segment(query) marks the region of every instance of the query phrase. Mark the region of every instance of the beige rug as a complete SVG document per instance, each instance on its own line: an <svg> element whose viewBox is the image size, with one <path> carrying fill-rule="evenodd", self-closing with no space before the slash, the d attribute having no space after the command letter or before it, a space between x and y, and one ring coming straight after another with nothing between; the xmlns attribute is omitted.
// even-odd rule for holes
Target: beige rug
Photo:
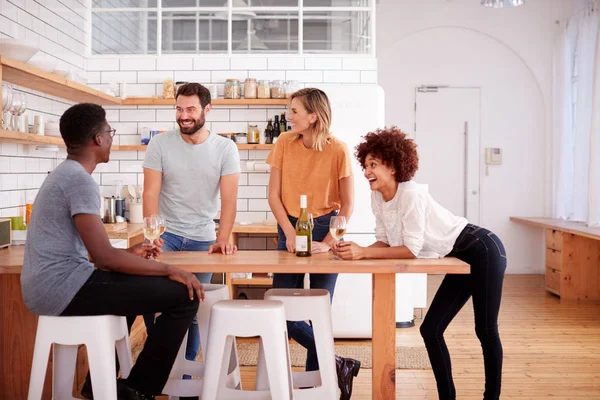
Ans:
<svg viewBox="0 0 600 400"><path fill-rule="evenodd" d="M396 347L396 369L431 369L431 368L425 347ZM361 368L372 369L371 345L335 345L335 353L340 356L357 359L361 361ZM258 343L245 343L237 343L240 365L247 366L252 366L256 365L258 352ZM306 351L303 347L296 343L290 343L290 355L293 367L304 367L306 360Z"/></svg>
<svg viewBox="0 0 600 400"><path fill-rule="evenodd" d="M425 347L396 347L396 369L431 369L431 368ZM357 359L361 361L361 368L372 369L371 345L335 345L335 354L345 357ZM257 362L258 350L258 342L243 342L237 343L239 360L241 366L255 366ZM296 343L290 341L290 355L293 367L304 367L306 359L306 351L303 347ZM133 344L132 352L134 363L142 348L146 337L145 332L142 336L142 340ZM197 358L199 362L202 358L201 351Z"/></svg>

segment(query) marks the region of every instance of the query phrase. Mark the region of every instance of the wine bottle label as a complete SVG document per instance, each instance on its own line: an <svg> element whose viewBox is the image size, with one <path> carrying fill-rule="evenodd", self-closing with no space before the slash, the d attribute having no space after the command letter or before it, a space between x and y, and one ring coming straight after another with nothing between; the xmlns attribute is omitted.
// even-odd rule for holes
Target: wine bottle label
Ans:
<svg viewBox="0 0 600 400"><path fill-rule="evenodd" d="M308 240L307 236L296 236L296 251L308 251Z"/></svg>

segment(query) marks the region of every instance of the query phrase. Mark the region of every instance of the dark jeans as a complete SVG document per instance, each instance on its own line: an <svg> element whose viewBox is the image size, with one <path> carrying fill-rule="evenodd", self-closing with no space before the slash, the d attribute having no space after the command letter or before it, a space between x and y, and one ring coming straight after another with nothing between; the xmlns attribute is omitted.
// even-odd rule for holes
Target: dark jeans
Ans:
<svg viewBox="0 0 600 400"><path fill-rule="evenodd" d="M319 369L312 326L303 321L287 321L288 336L307 349L306 371L313 371ZM310 287L313 289L324 289L328 290L332 300L334 292L338 274L316 274L310 273ZM273 288L303 288L304 274L283 274L279 273L274 275L273 284ZM327 235L329 231L329 222L332 216L338 215L336 210L331 213L324 215L314 219L313 236L313 241L322 241ZM286 238L284 232L278 224L278 232L279 236L277 250L286 250ZM289 215L290 222L295 226L297 219Z"/></svg>
<svg viewBox="0 0 600 400"><path fill-rule="evenodd" d="M199 303L197 298L190 300L186 286L165 277L139 276L96 270L60 316L118 315L127 317L129 329L137 315L161 312L153 328L149 333L144 346L127 380L127 385L147 394L160 394L167 380L184 336L197 312Z"/></svg>
<svg viewBox="0 0 600 400"><path fill-rule="evenodd" d="M460 234L449 257L456 257L470 264L472 272L468 275L446 275L434 298L422 324L420 330L426 346L436 380L440 400L453 400L457 398L452 376L450 356L443 335L446 328L472 295L475 321L475 332L482 346L485 370L485 387L484 400L500 399L503 352L498 330L498 315L501 302L503 280L507 262L506 252L502 243L498 237L488 230L469 223Z"/></svg>
<svg viewBox="0 0 600 400"><path fill-rule="evenodd" d="M208 248L216 241L198 241L186 238L166 231L161 237L164 241L163 247L163 251L167 252L180 251L208 251ZM189 329L185 358L192 361L196 360L200 345L200 338L197 317L195 315ZM213 273L196 273L195 275L202 284L210 284ZM154 314L148 314L143 316L147 331L154 325Z"/></svg>

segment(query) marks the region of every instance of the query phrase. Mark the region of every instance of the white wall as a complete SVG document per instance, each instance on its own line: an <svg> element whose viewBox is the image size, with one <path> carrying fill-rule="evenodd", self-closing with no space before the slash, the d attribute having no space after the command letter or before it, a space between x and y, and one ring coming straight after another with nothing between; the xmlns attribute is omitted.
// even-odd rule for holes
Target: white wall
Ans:
<svg viewBox="0 0 600 400"><path fill-rule="evenodd" d="M543 239L541 230L523 227L509 221L509 216L543 216L550 212L550 179L552 79L552 53L558 25L555 20L565 20L570 14L576 2L568 0L528 0L525 6L509 9L487 9L474 0L434 0L404 1L381 0L377 10L377 32L378 80L386 93L386 125L397 125L412 135L414 127L414 88L423 84L441 84L481 88L481 159L484 147L501 147L503 151L503 165L491 168L487 177L483 163L481 169L481 215L480 224L496 232L506 245L509 258L508 273L542 273L544 268L543 253Z"/></svg>
<svg viewBox="0 0 600 400"><path fill-rule="evenodd" d="M85 71L87 5L90 0L14 0L0 0L0 37L10 37L28 41L38 46L40 50L32 59L54 62L57 69L67 70L84 73ZM47 175L59 160L55 160L57 154L36 150L34 146L0 142L0 216L18 215L18 206L24 204L28 197L34 196ZM68 101L20 87L14 86L15 89L26 93L29 119L33 124L33 115L42 115L46 120L57 120L70 105ZM60 156L64 158L64 151Z"/></svg>

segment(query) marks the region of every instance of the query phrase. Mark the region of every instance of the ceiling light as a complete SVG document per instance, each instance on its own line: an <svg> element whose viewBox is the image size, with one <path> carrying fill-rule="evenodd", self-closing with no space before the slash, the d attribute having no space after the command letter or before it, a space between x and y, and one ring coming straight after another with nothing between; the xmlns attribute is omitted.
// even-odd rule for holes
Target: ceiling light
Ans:
<svg viewBox="0 0 600 400"><path fill-rule="evenodd" d="M481 5L486 7L497 8L514 7L522 5L525 3L525 0L481 0Z"/></svg>

